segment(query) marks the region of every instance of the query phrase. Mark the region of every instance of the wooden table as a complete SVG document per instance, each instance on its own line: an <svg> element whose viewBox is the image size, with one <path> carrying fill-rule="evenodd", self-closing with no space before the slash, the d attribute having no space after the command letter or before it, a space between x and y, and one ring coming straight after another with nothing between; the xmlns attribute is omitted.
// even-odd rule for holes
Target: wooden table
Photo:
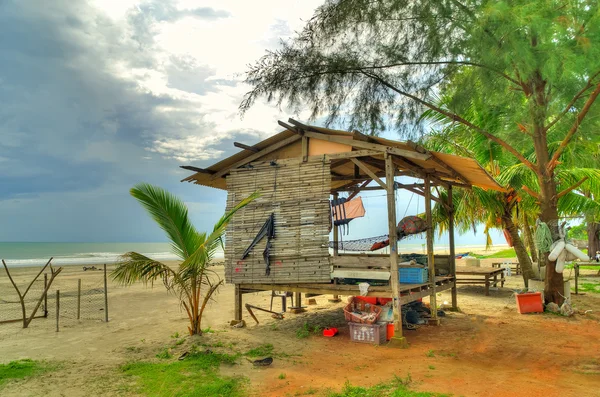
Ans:
<svg viewBox="0 0 600 397"><path fill-rule="evenodd" d="M503 263L497 262L496 263L492 263L492 267L497 268L503 268L504 265L509 265L512 272L516 275L522 274L521 273L521 267L519 262L507 262Z"/></svg>
<svg viewBox="0 0 600 397"><path fill-rule="evenodd" d="M574 262L573 264L575 272L575 294L578 294L578 282L580 266L599 267L600 267L600 263L596 262ZM600 271L599 269L599 273L600 275Z"/></svg>
<svg viewBox="0 0 600 397"><path fill-rule="evenodd" d="M489 297L489 290L490 286L497 287L497 283L501 283L501 287L503 287L505 282L504 269L491 267L470 267L456 266L456 284L485 284L485 295ZM460 278L457 276L469 276L465 278Z"/></svg>

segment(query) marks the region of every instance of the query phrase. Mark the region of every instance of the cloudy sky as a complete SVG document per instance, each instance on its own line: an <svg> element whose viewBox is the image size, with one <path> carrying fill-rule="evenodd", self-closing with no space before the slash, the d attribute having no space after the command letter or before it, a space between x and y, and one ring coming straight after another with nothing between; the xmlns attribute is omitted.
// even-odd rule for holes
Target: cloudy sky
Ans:
<svg viewBox="0 0 600 397"><path fill-rule="evenodd" d="M128 189L137 182L144 181L160 185L179 195L186 201L199 228L209 228L224 209L225 192L178 182L190 172L179 169L178 165L189 164L203 167L235 152L233 141L255 143L279 131L277 120L304 116L285 113L270 105L259 103L241 120L237 108L248 87L241 83L246 66L300 28L322 0L262 0L258 2L235 0L86 0L34 1L0 0L0 198L0 241L163 241L162 235L128 194ZM373 205L373 214L385 209L382 201ZM368 226L374 234L381 228Z"/></svg>

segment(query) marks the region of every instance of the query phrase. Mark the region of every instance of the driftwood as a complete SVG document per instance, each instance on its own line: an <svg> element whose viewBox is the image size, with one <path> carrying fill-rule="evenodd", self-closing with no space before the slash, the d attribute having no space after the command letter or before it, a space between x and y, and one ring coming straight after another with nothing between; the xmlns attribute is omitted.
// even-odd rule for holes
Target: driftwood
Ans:
<svg viewBox="0 0 600 397"><path fill-rule="evenodd" d="M10 280L18 295L22 310L23 322L23 328L27 328L33 319L52 284L54 280L62 270L62 267L55 269L50 264L53 258L50 258L46 264L34 278L30 283L24 293L22 293L14 281L6 263L3 259L2 263ZM48 282L46 283L45 288L36 305L29 317L27 315L25 305L25 297L34 283L49 265L50 268L51 276Z"/></svg>

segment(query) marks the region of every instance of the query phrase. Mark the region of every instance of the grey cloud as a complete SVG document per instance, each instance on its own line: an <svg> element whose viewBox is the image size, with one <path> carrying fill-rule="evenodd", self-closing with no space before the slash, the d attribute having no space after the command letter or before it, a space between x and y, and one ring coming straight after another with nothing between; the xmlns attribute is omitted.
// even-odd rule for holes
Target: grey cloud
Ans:
<svg viewBox="0 0 600 397"><path fill-rule="evenodd" d="M200 95L202 95L213 89L216 82L205 81L216 74L215 70L207 66L199 65L196 59L189 56L170 56L170 63L167 67L168 83L169 87L182 90Z"/></svg>
<svg viewBox="0 0 600 397"><path fill-rule="evenodd" d="M128 194L128 190L135 182L146 181L163 186L195 202L201 208L203 201L223 196L221 192L203 192L201 196L197 187L178 183L187 174L176 167L181 163L176 160L186 148L177 146L165 154L148 151L156 141L192 137L199 141L209 136L214 126L204 121L201 107L182 96L175 97L150 92L141 86L145 75L128 76L128 72L146 68L174 75L168 79L178 90L201 93L214 89L216 82L205 82L213 71L186 59L173 58L168 70L158 61L154 40L156 16L137 9L130 11L125 23L116 23L85 3L62 0L42 2L0 1L0 163L0 240L59 240L66 241L158 239L163 237L159 230L150 232L142 211ZM227 16L214 10L188 10L191 17L211 19ZM206 146L209 152L216 153L222 149L213 144ZM216 220L217 213L200 219L204 223ZM179 12L167 17L171 20L185 16Z"/></svg>
<svg viewBox="0 0 600 397"><path fill-rule="evenodd" d="M149 16L159 21L167 21L171 22L186 17L193 17L205 20L215 20L229 17L230 13L222 10L218 10L208 7L202 7L190 9L178 9L173 2L165 0L155 0L145 2L138 6L137 9L141 14Z"/></svg>

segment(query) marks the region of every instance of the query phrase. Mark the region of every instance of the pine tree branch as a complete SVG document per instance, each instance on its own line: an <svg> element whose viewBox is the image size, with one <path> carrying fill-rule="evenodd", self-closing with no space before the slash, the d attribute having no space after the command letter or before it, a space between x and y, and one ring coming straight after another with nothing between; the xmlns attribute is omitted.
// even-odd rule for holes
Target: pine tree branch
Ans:
<svg viewBox="0 0 600 397"><path fill-rule="evenodd" d="M521 87L521 83L517 80L512 78L503 72L499 70L483 64L475 62L463 61L459 61L444 60L440 61L435 61L413 62L402 62L385 65L375 66L367 66L349 70L376 69L383 69L401 66L431 65L442 65L446 64L451 65L456 65L473 66L489 70L503 77L509 81Z"/></svg>
<svg viewBox="0 0 600 397"><path fill-rule="evenodd" d="M366 76L374 79L384 86L399 94L409 98L433 110L478 132L487 138L503 147L525 165L533 171L537 173L537 167L527 159L513 147L505 141L468 121L458 115L442 109L416 96L401 90L394 86L377 75L363 71L360 73L362 73Z"/></svg>
<svg viewBox="0 0 600 397"><path fill-rule="evenodd" d="M547 167L550 172L554 170L558 163L558 160L569 143L577 131L583 119L584 119L592 105L600 93L600 83L597 84L595 89L590 96L579 113L573 125L561 143L549 162Z"/></svg>
<svg viewBox="0 0 600 397"><path fill-rule="evenodd" d="M565 189L559 193L558 193L556 197L559 198L560 198L582 185L588 178L587 176L575 184L570 187Z"/></svg>
<svg viewBox="0 0 600 397"><path fill-rule="evenodd" d="M548 131L552 127L566 114L567 114L576 102L578 100L582 97L585 92L593 86L593 81L599 74L600 76L600 71L598 71L589 79L584 87L576 94L565 108L560 114L556 116L554 120L545 127L545 131Z"/></svg>

